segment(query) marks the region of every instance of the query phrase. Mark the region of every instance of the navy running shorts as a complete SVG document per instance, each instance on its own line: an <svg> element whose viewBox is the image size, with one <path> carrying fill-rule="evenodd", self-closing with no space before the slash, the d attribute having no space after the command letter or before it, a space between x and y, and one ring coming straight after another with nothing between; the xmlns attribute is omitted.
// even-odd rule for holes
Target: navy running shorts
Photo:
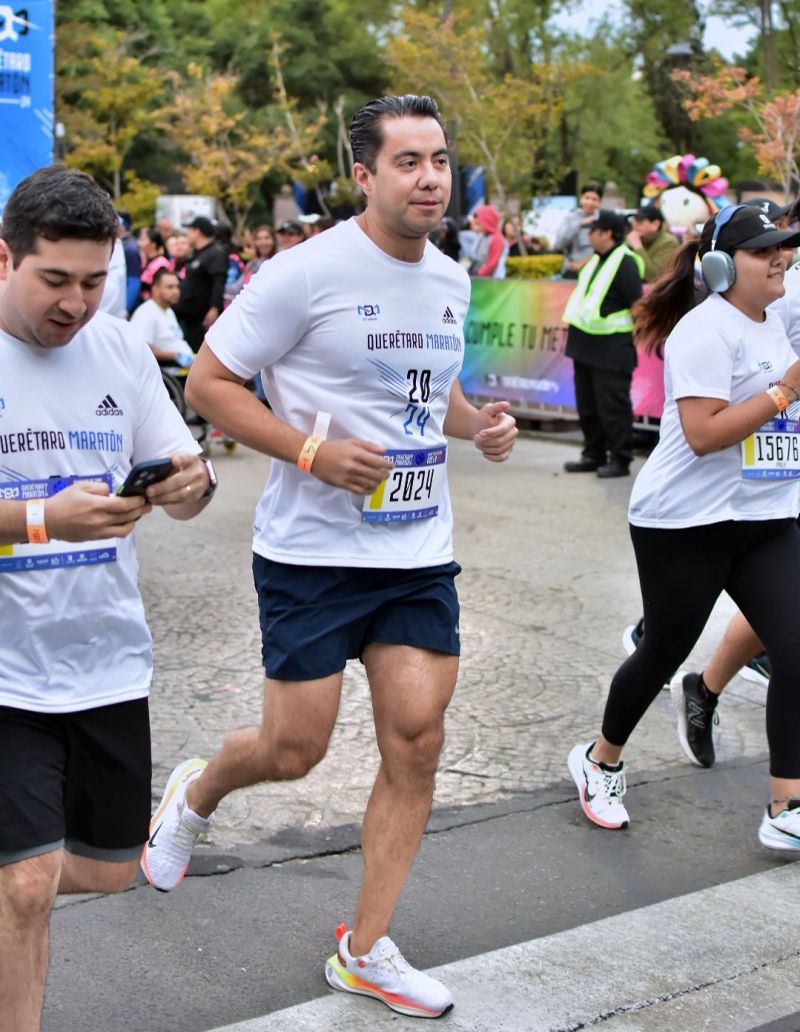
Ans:
<svg viewBox="0 0 800 1032"><path fill-rule="evenodd" d="M71 853L93 859L122 862L138 857L147 838L151 809L151 760L148 698L144 698L71 713L39 713L0 705L0 866L65 847Z"/></svg>
<svg viewBox="0 0 800 1032"><path fill-rule="evenodd" d="M315 680L343 670L348 659L361 657L365 648L372 643L401 644L459 656L460 652L458 598L454 581L462 568L455 562L412 570L341 567L303 566L274 562L254 553L253 572L259 603L263 664L268 678L289 681Z"/></svg>

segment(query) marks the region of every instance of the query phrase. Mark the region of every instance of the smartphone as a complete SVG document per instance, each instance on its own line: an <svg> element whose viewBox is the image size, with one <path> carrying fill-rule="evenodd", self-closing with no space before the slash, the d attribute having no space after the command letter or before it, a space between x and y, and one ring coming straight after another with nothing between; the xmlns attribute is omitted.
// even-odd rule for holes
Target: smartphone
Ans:
<svg viewBox="0 0 800 1032"><path fill-rule="evenodd" d="M171 458L147 460L137 463L133 466L124 482L117 491L117 495L125 497L145 494L146 488L153 484L163 480L173 471Z"/></svg>

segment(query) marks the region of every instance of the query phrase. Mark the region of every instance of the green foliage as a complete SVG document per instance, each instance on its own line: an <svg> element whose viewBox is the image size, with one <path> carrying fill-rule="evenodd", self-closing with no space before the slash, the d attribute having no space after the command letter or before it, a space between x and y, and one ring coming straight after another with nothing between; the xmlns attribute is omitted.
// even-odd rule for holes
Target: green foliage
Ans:
<svg viewBox="0 0 800 1032"><path fill-rule="evenodd" d="M507 196L517 194L529 200L538 147L556 125L560 109L559 70L556 66L528 64L526 77L493 71L486 23L474 26L453 16L443 21L435 15L409 8L403 12L401 29L386 46L386 58L392 73L392 87L398 92L431 93L441 105L463 161L485 166L500 208L505 207ZM561 170L541 161L538 178L542 184L558 180Z"/></svg>
<svg viewBox="0 0 800 1032"><path fill-rule="evenodd" d="M506 259L506 277L517 279L534 279L549 278L559 273L563 260L563 254L541 254L516 257L510 257Z"/></svg>
<svg viewBox="0 0 800 1032"><path fill-rule="evenodd" d="M261 215L283 183L296 177L340 215L359 201L349 177L345 130L353 113L367 100L393 90L427 92L437 97L449 122L459 160L485 166L493 196L526 206L531 195L552 192L566 171L615 181L631 201L638 197L644 173L658 160L676 151L706 154L732 179L755 172L754 147L736 145L741 122L736 113L690 122L670 74L679 66L699 75L711 69L701 45L700 0L623 0L627 16L621 29L600 22L590 39L555 28L554 15L576 6L563 0L336 0L84 0L58 0L56 118L66 126L65 158L95 174L120 200L144 210L155 187L175 193L201 183L225 203L233 219L240 222L251 208ZM800 0L713 0L713 9L735 22L750 20L758 29L758 42L744 64L770 88L769 71L786 93L800 76ZM197 82L209 90L205 111ZM280 39L277 70L274 40ZM215 91L224 82L224 99Z"/></svg>
<svg viewBox="0 0 800 1032"><path fill-rule="evenodd" d="M561 135L565 149L564 162L578 171L579 179L613 180L627 198L636 203L645 176L654 163L668 154L670 145L659 123L652 100L641 77L636 75L632 56L626 56L624 41L607 26L591 40L571 42L566 49L572 73L566 83Z"/></svg>

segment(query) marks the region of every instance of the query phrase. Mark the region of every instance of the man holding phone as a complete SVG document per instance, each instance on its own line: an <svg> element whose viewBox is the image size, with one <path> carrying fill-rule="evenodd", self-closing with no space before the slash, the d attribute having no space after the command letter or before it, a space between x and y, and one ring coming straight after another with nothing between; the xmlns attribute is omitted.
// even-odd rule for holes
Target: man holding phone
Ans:
<svg viewBox="0 0 800 1032"><path fill-rule="evenodd" d="M57 165L39 169L16 187L3 210L0 246L0 634L0 1028L29 1032L39 1029L48 954L49 913L57 892L120 891L132 882L149 823L151 763L147 696L152 672L152 645L137 584L137 565L132 534L136 521L158 504L176 519L190 519L204 508L216 482L197 453L199 449L165 392L155 358L127 324L98 310L118 221L109 197L86 174ZM116 492L136 464L147 463L144 493L123 497ZM157 474L148 461L155 458L171 460Z"/></svg>

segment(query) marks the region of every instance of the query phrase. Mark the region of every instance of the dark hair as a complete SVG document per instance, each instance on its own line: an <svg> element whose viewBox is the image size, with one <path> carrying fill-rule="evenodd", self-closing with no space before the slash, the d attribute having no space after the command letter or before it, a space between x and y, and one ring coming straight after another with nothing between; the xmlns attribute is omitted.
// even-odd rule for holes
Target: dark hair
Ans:
<svg viewBox="0 0 800 1032"><path fill-rule="evenodd" d="M144 231L151 243L153 243L163 254L165 251L165 245L164 240L160 232L154 226L144 227Z"/></svg>
<svg viewBox="0 0 800 1032"><path fill-rule="evenodd" d="M60 165L51 165L39 169L21 181L11 194L3 210L0 234L8 246L16 267L26 255L36 252L38 236L54 242L67 238L103 242L116 240L119 221L109 196L88 174Z"/></svg>
<svg viewBox="0 0 800 1032"><path fill-rule="evenodd" d="M227 247L233 245L233 235L231 227L224 223L218 223L215 227L214 234L217 242Z"/></svg>
<svg viewBox="0 0 800 1032"><path fill-rule="evenodd" d="M693 239L686 242L676 249L665 271L654 281L649 292L634 304L632 311L635 324L635 335L637 343L642 345L646 353L650 354L660 347L677 324L701 299L695 281L695 262L699 248L699 240Z"/></svg>
<svg viewBox="0 0 800 1032"><path fill-rule="evenodd" d="M683 317L689 311L707 295L702 288L698 290L695 280L695 264L697 256L701 257L710 251L716 223L717 213L706 221L699 239L687 241L677 249L663 274L653 283L649 292L633 306L636 338L648 354L655 350ZM737 211L729 220L728 225L748 216ZM732 256L737 249L724 247L724 252Z"/></svg>
<svg viewBox="0 0 800 1032"><path fill-rule="evenodd" d="M157 285L167 276L172 276L177 277L177 273L172 269L162 265L154 274L151 283L151 287L155 287Z"/></svg>
<svg viewBox="0 0 800 1032"><path fill-rule="evenodd" d="M433 118L447 135L437 104L430 96L406 95L390 95L375 99L364 106L354 115L350 127L350 145L353 159L374 173L377 155L383 144L382 124L385 119L406 117Z"/></svg>
<svg viewBox="0 0 800 1032"><path fill-rule="evenodd" d="M583 196L586 192L593 192L602 198L603 188L601 183L597 181L588 181L581 187L579 196Z"/></svg>

